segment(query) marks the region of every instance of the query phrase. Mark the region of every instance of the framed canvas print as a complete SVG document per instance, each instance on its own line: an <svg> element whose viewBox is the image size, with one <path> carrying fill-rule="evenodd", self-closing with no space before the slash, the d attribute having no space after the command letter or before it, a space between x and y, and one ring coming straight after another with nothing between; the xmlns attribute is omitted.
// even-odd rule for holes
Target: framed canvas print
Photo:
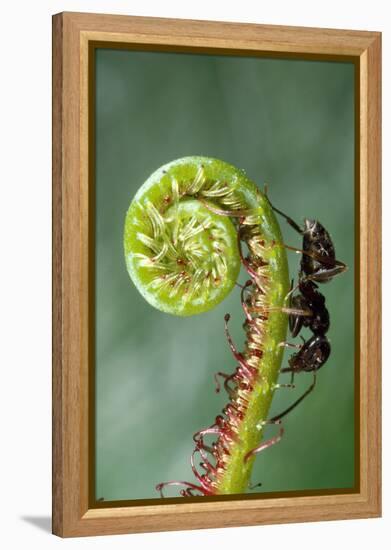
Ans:
<svg viewBox="0 0 391 550"><path fill-rule="evenodd" d="M380 516L381 507L380 370L380 88L381 38L380 33L72 13L62 13L53 17L53 533L63 537Z"/></svg>

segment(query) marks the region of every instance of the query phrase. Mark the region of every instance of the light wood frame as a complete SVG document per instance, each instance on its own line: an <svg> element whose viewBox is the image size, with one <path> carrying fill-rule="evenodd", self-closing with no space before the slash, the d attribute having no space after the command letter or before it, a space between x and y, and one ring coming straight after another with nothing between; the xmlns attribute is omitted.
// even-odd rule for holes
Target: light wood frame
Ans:
<svg viewBox="0 0 391 550"><path fill-rule="evenodd" d="M288 27L73 13L63 13L53 16L53 533L62 537L185 529L191 529L354 518L378 517L381 513L381 276L381 33ZM88 244L89 218L93 213L89 207L88 118L88 54L90 41L126 43L148 45L153 49L190 46L216 52L262 52L287 56L344 56L356 62L357 76L359 133L356 142L358 153L356 166L359 189L358 211L360 236L358 254L360 263L359 294L359 443L360 484L356 493L225 501L221 502L204 501L162 504L157 499L154 505L93 508L89 503L89 436L88 409L91 396L88 367L89 357L89 249Z"/></svg>

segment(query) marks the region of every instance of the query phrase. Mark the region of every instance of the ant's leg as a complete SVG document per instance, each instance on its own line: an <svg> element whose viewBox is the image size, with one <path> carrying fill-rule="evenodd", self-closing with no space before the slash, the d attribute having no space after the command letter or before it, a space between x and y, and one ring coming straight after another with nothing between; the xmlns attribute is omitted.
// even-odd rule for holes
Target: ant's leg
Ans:
<svg viewBox="0 0 391 550"><path fill-rule="evenodd" d="M344 272L348 269L347 265L341 262L336 260L335 263L336 264L334 268L326 269L321 272L316 274L316 276L306 275L302 280L303 282L310 281L321 282L325 280L326 281L335 276ZM321 258L317 261L322 262Z"/></svg>
<svg viewBox="0 0 391 550"><path fill-rule="evenodd" d="M276 384L274 385L274 389L285 388L295 388L294 379L295 372L290 368L288 368L280 370L280 373L290 372L291 374L291 379L289 383L287 384Z"/></svg>
<svg viewBox="0 0 391 550"><path fill-rule="evenodd" d="M263 422L260 426L261 429L265 424L275 424L280 426L279 434L262 443L247 453L244 458L244 462L245 462L254 455L259 453L277 443L281 440L284 432L284 429L281 424L281 420L277 419L276 421L272 420L268 420Z"/></svg>
<svg viewBox="0 0 391 550"><path fill-rule="evenodd" d="M281 312L290 315L290 314L299 316L310 317L314 314L309 310L301 309L289 307L247 307L247 311L251 313L260 313Z"/></svg>
<svg viewBox="0 0 391 550"><path fill-rule="evenodd" d="M308 256L314 259L320 263L326 266L330 266L330 268L324 271L324 274L329 277L342 273L348 269L347 265L342 262L338 260L326 257L316 253L307 251L288 245L284 243L275 243L274 246L282 246L287 249L295 252L299 254L303 254ZM304 280L311 280L311 276L307 276Z"/></svg>
<svg viewBox="0 0 391 550"><path fill-rule="evenodd" d="M263 486L262 485L262 483L260 482L253 484L252 484L250 480L248 484L248 489L250 490L254 490L255 488Z"/></svg>
<svg viewBox="0 0 391 550"><path fill-rule="evenodd" d="M295 371L290 367L286 368L284 368L280 370L280 373L285 373L289 372L291 373L291 377L290 384L292 384L294 383L294 379Z"/></svg>
<svg viewBox="0 0 391 550"><path fill-rule="evenodd" d="M295 291L298 290L299 286L300 286L300 282L298 282L293 288L293 284L292 283L290 291L287 294L284 299L284 303L285 302L288 300L290 301L287 303L291 304L292 300L292 296Z"/></svg>
<svg viewBox="0 0 391 550"><path fill-rule="evenodd" d="M291 374L291 379L289 383L287 384L275 384L274 388L276 389L283 388L295 388L294 379L295 372L290 368L286 368L281 370L280 373L290 372Z"/></svg>
<svg viewBox="0 0 391 550"><path fill-rule="evenodd" d="M295 408L308 394L312 392L315 386L316 382L316 375L314 372L313 377L313 381L309 388L290 406L281 413L273 417L268 421L271 422L276 422L281 421L281 419Z"/></svg>
<svg viewBox="0 0 391 550"><path fill-rule="evenodd" d="M286 219L286 220L291 227L300 234L302 235L303 231L295 221L287 215L275 207L271 202L268 196L267 195L267 186L265 195L269 203L273 210L279 214Z"/></svg>
<svg viewBox="0 0 391 550"><path fill-rule="evenodd" d="M295 385L291 383L287 384L276 384L272 387L275 389L286 388L295 388Z"/></svg>
<svg viewBox="0 0 391 550"><path fill-rule="evenodd" d="M302 347L302 345L300 344L294 344L289 342L283 341L278 344L278 347L283 347L290 348L301 349Z"/></svg>

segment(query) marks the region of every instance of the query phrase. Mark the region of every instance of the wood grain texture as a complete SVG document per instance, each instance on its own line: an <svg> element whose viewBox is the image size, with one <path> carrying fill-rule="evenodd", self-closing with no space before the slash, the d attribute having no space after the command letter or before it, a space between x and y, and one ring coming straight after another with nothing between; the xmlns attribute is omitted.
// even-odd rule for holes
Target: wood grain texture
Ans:
<svg viewBox="0 0 391 550"><path fill-rule="evenodd" d="M62 261L62 17L53 19L52 68L53 81L52 126L53 152L52 161L52 214L53 218L52 233L53 252L52 263L52 321L53 325L52 338L52 435L53 446L52 469L52 522L53 532L61 534L62 530L63 491L62 428L62 295L62 278L63 274Z"/></svg>
<svg viewBox="0 0 391 550"><path fill-rule="evenodd" d="M368 483L368 499L380 512L381 508L381 357L381 154L381 37L372 43L366 52L365 75L367 91L367 149L362 153L366 155L367 171L367 203L365 208L366 214L367 236L367 255L361 260L368 266L367 279L363 284L367 283L367 377L365 381L368 390L367 399L368 409L367 434L368 462L366 476Z"/></svg>
<svg viewBox="0 0 391 550"><path fill-rule="evenodd" d="M64 13L53 17L53 532L60 536L74 536L251 525L270 523L358 518L379 516L381 508L381 445L380 422L381 379L380 375L381 225L380 121L381 33L226 23L88 14ZM152 47L193 47L222 52L244 52L308 56L347 56L359 66L359 137L356 144L359 150L360 203L359 208L360 244L360 279L359 284L360 322L359 328L360 390L360 488L359 493L210 502L190 502L137 506L97 508L89 507L89 474L88 415L91 396L89 392L89 279L89 183L88 48L91 41L143 44Z"/></svg>
<svg viewBox="0 0 391 550"><path fill-rule="evenodd" d="M292 27L268 25L173 19L78 13L63 13L64 17L69 20L81 31L90 33L96 39L101 33L104 41L147 42L153 44L193 45L207 48L212 47L241 49L303 53L350 55L356 56L361 54L376 37L378 33L360 31L310 28L306 27Z"/></svg>

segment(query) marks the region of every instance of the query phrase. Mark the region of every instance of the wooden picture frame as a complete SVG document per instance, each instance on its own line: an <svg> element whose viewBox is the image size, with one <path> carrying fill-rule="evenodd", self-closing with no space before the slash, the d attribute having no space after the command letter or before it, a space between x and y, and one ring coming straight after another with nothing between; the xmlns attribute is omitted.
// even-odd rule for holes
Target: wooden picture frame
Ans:
<svg viewBox="0 0 391 550"><path fill-rule="evenodd" d="M53 533L63 537L238 526L293 522L378 517L381 513L381 242L381 34L376 32L288 27L73 13L61 13L53 17ZM359 483L356 491L347 493L216 501L183 501L173 503L115 507L103 504L96 506L91 501L91 489L89 407L94 399L89 368L92 357L89 323L93 312L91 305L91 272L89 268L90 225L94 215L92 204L93 190L89 184L94 168L89 159L89 137L93 122L89 116L89 79L92 69L90 62L91 48L106 42L113 44L128 43L151 50L180 51L199 51L312 59L346 59L356 64L356 175L359 190L358 213L360 235L357 250L359 261L359 316L358 320L359 386L358 400L359 420L358 454L359 460Z"/></svg>

